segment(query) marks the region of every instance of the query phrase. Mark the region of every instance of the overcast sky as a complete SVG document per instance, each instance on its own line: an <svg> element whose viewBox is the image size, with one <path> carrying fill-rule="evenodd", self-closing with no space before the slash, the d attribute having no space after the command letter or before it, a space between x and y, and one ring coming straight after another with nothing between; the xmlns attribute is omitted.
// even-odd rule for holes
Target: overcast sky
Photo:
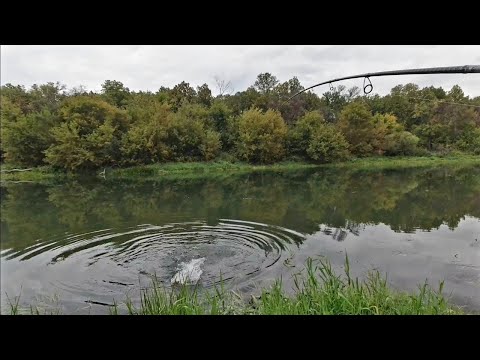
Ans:
<svg viewBox="0 0 480 360"><path fill-rule="evenodd" d="M216 95L215 76L231 81L235 91L241 91L253 84L257 75L263 72L270 72L283 82L296 75L303 86L307 87L316 83L340 77L368 72L424 67L467 65L480 64L480 45L474 45L266 45L94 45L72 45L26 46L1 45L1 84L11 83L29 86L42 83L59 81L70 88L84 84L88 90L98 91L104 80L118 80L132 90L146 90L157 91L160 86L172 87L184 80L195 86L207 83ZM456 84L460 85L469 96L480 96L480 74L465 74L441 75L396 76L373 78L374 91L383 94L399 83L415 82L421 86L441 86L447 90ZM341 82L346 86L362 86L363 80L358 79ZM329 89L327 85L314 90L319 94Z"/></svg>

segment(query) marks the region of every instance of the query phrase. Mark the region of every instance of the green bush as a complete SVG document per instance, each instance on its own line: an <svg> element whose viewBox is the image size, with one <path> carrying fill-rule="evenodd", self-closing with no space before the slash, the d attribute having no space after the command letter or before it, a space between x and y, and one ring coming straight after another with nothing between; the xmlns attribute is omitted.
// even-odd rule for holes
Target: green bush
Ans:
<svg viewBox="0 0 480 360"><path fill-rule="evenodd" d="M120 110L100 99L92 97L79 96L66 101L58 111L63 123L51 130L54 138L54 144L45 151L47 162L56 167L68 170L89 169L116 164L121 161L121 138L128 128L128 119L125 111Z"/></svg>
<svg viewBox="0 0 480 360"><path fill-rule="evenodd" d="M343 160L347 158L349 153L348 150L349 145L344 137L333 125L326 123L322 114L318 111L307 112L303 117L301 117L293 128L289 133L288 142L288 147L292 155L299 155L311 160L322 163L326 163L338 160Z"/></svg>
<svg viewBox="0 0 480 360"><path fill-rule="evenodd" d="M480 156L480 128L476 128L474 129L470 129L465 131L462 137L457 141L456 145L460 150L472 153Z"/></svg>
<svg viewBox="0 0 480 360"><path fill-rule="evenodd" d="M220 134L214 130L208 129L206 132L201 145L200 144L200 149L202 153L204 160L208 161L216 158L219 153L221 149L221 145Z"/></svg>
<svg viewBox="0 0 480 360"><path fill-rule="evenodd" d="M8 121L2 122L2 149L5 153L5 158L9 163L27 166L37 166L44 165L45 151L50 146L53 141L53 137L50 131L57 121L47 109L39 113L31 113L27 115L18 117L16 121Z"/></svg>
<svg viewBox="0 0 480 360"><path fill-rule="evenodd" d="M44 151L49 147L53 140L50 130L57 122L56 117L49 111L45 109L41 112L24 115L19 107L12 102L6 97L2 96L0 100L1 141L0 145L2 158L4 155L7 162L18 165L31 166L36 166L44 164Z"/></svg>
<svg viewBox="0 0 480 360"><path fill-rule="evenodd" d="M445 125L437 123L432 124L423 124L418 126L413 129L414 134L419 138L419 145L428 149L429 150L440 151L441 149L445 149L449 147L448 127Z"/></svg>
<svg viewBox="0 0 480 360"><path fill-rule="evenodd" d="M378 113L374 115L372 119L374 127L373 132L373 140L372 144L376 152L381 155L385 154L390 156L403 155L415 155L419 154L418 144L420 140L418 137L407 131L405 131L404 126L397 121L397 116L390 114L382 114Z"/></svg>
<svg viewBox="0 0 480 360"><path fill-rule="evenodd" d="M313 131L310 143L307 149L307 154L310 159L320 163L329 163L329 162L346 160L349 155L349 150L348 152L349 145L342 134L332 125L328 124L324 124Z"/></svg>
<svg viewBox="0 0 480 360"><path fill-rule="evenodd" d="M136 164L171 161L213 160L221 149L220 134L209 128L206 121L208 113L202 106L189 104L182 106L177 113L172 113L168 105L156 105L155 112L143 114L135 119L135 124L124 137L122 143L122 150L126 162Z"/></svg>
<svg viewBox="0 0 480 360"><path fill-rule="evenodd" d="M345 106L341 113L338 125L340 130L348 141L349 145L349 149L354 155L361 156L367 156L373 153L374 149L374 126L372 113L364 103L358 102L354 102Z"/></svg>
<svg viewBox="0 0 480 360"><path fill-rule="evenodd" d="M238 120L238 138L236 143L237 153L240 158L253 163L272 163L282 159L285 154L285 144L287 133L287 127L282 117L279 112L273 110L269 110L264 113L260 110L256 108L252 108L241 115Z"/></svg>
<svg viewBox="0 0 480 360"><path fill-rule="evenodd" d="M385 155L419 155L419 150L417 146L419 142L419 138L411 133L406 131L399 132L395 132L386 136L385 141Z"/></svg>
<svg viewBox="0 0 480 360"><path fill-rule="evenodd" d="M166 132L166 144L172 152L175 161L190 161L202 158L202 153L200 147L202 145L205 132L203 123L197 120L192 120L179 113L171 115L172 120L168 125Z"/></svg>
<svg viewBox="0 0 480 360"><path fill-rule="evenodd" d="M289 131L288 138L288 147L289 153L298 155L307 156L306 151L310 144L313 132L318 128L325 124L325 121L322 113L318 111L312 111L307 113L298 120L293 128Z"/></svg>
<svg viewBox="0 0 480 360"><path fill-rule="evenodd" d="M134 124L123 137L121 149L123 156L123 162L126 164L146 164L158 162L170 161L174 159L173 153L171 149L167 144L167 131L171 122L171 113L168 105L157 103L152 103L150 107L147 106L142 112L141 107L129 109Z"/></svg>
<svg viewBox="0 0 480 360"><path fill-rule="evenodd" d="M225 150L229 150L233 147L234 143L232 140L231 128L230 119L232 118L233 112L227 105L224 101L220 100L215 100L209 110L209 115L211 123L214 129L220 133L220 138L222 145Z"/></svg>

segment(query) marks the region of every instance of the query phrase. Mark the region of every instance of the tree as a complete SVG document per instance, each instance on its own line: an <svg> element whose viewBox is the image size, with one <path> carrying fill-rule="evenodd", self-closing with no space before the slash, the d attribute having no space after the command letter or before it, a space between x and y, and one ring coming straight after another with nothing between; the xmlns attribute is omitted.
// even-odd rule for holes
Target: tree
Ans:
<svg viewBox="0 0 480 360"><path fill-rule="evenodd" d="M11 147L6 145L5 138L5 133L9 127L11 127L21 119L23 115L21 108L2 93L0 96L0 146L0 160L4 160L5 152L8 151L5 147ZM3 91L4 86L1 90Z"/></svg>
<svg viewBox="0 0 480 360"><path fill-rule="evenodd" d="M344 108L347 103L347 98L344 93L346 88L344 85L340 85L337 87L331 87L331 90L324 93L323 96L325 100L327 107L333 112L331 118L336 119L341 110Z"/></svg>
<svg viewBox="0 0 480 360"><path fill-rule="evenodd" d="M19 118L21 118L23 114L22 110L18 104L14 102L8 97L2 93L0 96L0 112L1 126L9 123L17 122Z"/></svg>
<svg viewBox="0 0 480 360"><path fill-rule="evenodd" d="M239 92L232 96L226 96L223 98L228 107L232 110L235 115L240 115L242 112L247 110L254 106L261 94L253 87L248 87L244 92Z"/></svg>
<svg viewBox="0 0 480 360"><path fill-rule="evenodd" d="M435 97L435 98L440 100L445 99L447 95L446 94L445 90L441 87L435 88L437 87L431 86L430 87L426 87L422 89L422 91L426 91L432 93Z"/></svg>
<svg viewBox="0 0 480 360"><path fill-rule="evenodd" d="M349 149L351 153L360 156L365 156L371 154L373 150L374 132L373 117L371 112L364 103L358 102L354 102L347 105L340 114L340 118L338 126L340 130L350 144Z"/></svg>
<svg viewBox="0 0 480 360"><path fill-rule="evenodd" d="M183 105L179 109L178 107L177 113L179 114L184 118L192 121L196 121L208 127L213 127L213 121L211 117L208 109L201 105L197 103L187 103L189 102L181 104Z"/></svg>
<svg viewBox="0 0 480 360"><path fill-rule="evenodd" d="M303 93L291 99L289 98L304 89L303 88L298 79L295 77L283 83L276 86L274 91L278 96L268 103L271 104L280 111L285 121L288 125L293 125L306 111L315 109L318 110L322 105L317 95L310 92Z"/></svg>
<svg viewBox="0 0 480 360"><path fill-rule="evenodd" d="M27 166L38 166L44 164L44 151L53 143L53 137L49 130L57 123L54 115L46 109L38 113L32 113L20 116L13 121L9 120L2 122L2 148L5 153L5 158L9 163Z"/></svg>
<svg viewBox="0 0 480 360"><path fill-rule="evenodd" d="M456 145L460 150L472 153L480 156L480 128L475 128L471 127L471 128L464 132L462 137L458 141L457 139Z"/></svg>
<svg viewBox="0 0 480 360"><path fill-rule="evenodd" d="M222 145L219 133L213 130L209 129L205 133L203 140L199 147L202 154L204 160L208 161L213 159L217 156L221 149Z"/></svg>
<svg viewBox="0 0 480 360"><path fill-rule="evenodd" d="M418 121L414 114L415 112L415 105L418 100L416 100L420 97L418 86L412 83L404 85L398 85L391 89L390 94L384 97L383 100L382 112L392 114L396 116L399 123L403 124L408 131L416 125L420 124L422 121Z"/></svg>
<svg viewBox="0 0 480 360"><path fill-rule="evenodd" d="M3 105L4 99L8 99L11 103L18 107L23 114L31 112L31 97L29 93L28 93L23 85L19 85L15 86L9 83L7 83L1 87L1 91L0 92L2 96L2 107Z"/></svg>
<svg viewBox="0 0 480 360"><path fill-rule="evenodd" d="M292 79L288 80L288 89L290 94L293 95L299 92L304 89L299 80L295 75Z"/></svg>
<svg viewBox="0 0 480 360"><path fill-rule="evenodd" d="M354 100L358 97L360 93L360 89L356 86L353 87L348 89L347 91L346 98L348 102L350 102Z"/></svg>
<svg viewBox="0 0 480 360"><path fill-rule="evenodd" d="M318 111L312 111L307 113L298 120L294 127L290 130L288 138L288 148L291 153L296 155L307 156L306 152L309 146L315 129L321 127L325 122L323 114Z"/></svg>
<svg viewBox="0 0 480 360"><path fill-rule="evenodd" d="M83 96L88 95L88 93L85 86L84 85L80 85L76 87L74 87L67 92L67 96Z"/></svg>
<svg viewBox="0 0 480 360"><path fill-rule="evenodd" d="M414 134L420 139L419 144L429 150L438 150L439 146L444 147L449 144L448 133L448 127L442 124L436 123L434 124L424 124L417 126L413 129Z"/></svg>
<svg viewBox="0 0 480 360"><path fill-rule="evenodd" d="M265 94L273 90L275 86L279 83L278 79L276 77L269 73L262 73L258 75L256 80L254 84L254 88L260 92L260 93Z"/></svg>
<svg viewBox="0 0 480 360"><path fill-rule="evenodd" d="M143 92L133 94L126 108L128 114L132 125L144 122L156 116L157 112L162 113L166 109L170 109L169 105L159 100L158 95L151 93L141 93Z"/></svg>
<svg viewBox="0 0 480 360"><path fill-rule="evenodd" d="M211 106L213 100L212 93L207 84L203 84L202 86L197 87L197 94L198 102L203 105L207 107Z"/></svg>
<svg viewBox="0 0 480 360"><path fill-rule="evenodd" d="M102 85L102 92L106 101L111 104L119 108L124 108L127 104L130 97L130 92L129 88L125 87L121 82L113 80L106 80Z"/></svg>
<svg viewBox="0 0 480 360"><path fill-rule="evenodd" d="M210 116L213 128L220 134L222 143L228 150L233 145L229 139L230 136L229 131L229 126L228 119L233 115L233 111L228 107L224 100L217 99L213 101L212 105L209 110L209 116Z"/></svg>
<svg viewBox="0 0 480 360"><path fill-rule="evenodd" d="M430 121L433 124L441 124L445 126L449 143L453 143L457 141L462 137L465 130L475 127L477 122L480 118L479 114L472 108L461 106L454 104L448 104L444 103L437 106Z"/></svg>
<svg viewBox="0 0 480 360"><path fill-rule="evenodd" d="M241 115L238 120L238 129L237 152L239 157L247 161L257 163L271 163L279 160L283 158L285 154L285 142L287 134L287 127L279 112L273 110L269 110L264 113L260 110L256 108L252 108Z"/></svg>
<svg viewBox="0 0 480 360"><path fill-rule="evenodd" d="M381 155L386 151L387 145L387 136L396 133L404 131L403 125L399 124L395 115L389 114L383 114L377 113L372 117L373 129L372 128L373 134L372 145L375 152Z"/></svg>
<svg viewBox="0 0 480 360"><path fill-rule="evenodd" d="M169 92L169 101L172 107L175 112L183 103L187 102L192 103L197 95L195 90L191 87L189 83L183 81L179 84L175 85L173 89Z"/></svg>
<svg viewBox="0 0 480 360"><path fill-rule="evenodd" d="M467 98L466 98L463 91L459 85L454 85L450 91L449 90L447 98L452 101L462 103L463 101L469 99Z"/></svg>
<svg viewBox="0 0 480 360"><path fill-rule="evenodd" d="M66 97L65 91L66 85L59 83L48 82L47 84L38 85L34 84L31 88L29 92L30 98L30 111L35 112L39 112L45 109L52 112L56 110L60 104L62 100Z"/></svg>
<svg viewBox="0 0 480 360"><path fill-rule="evenodd" d="M162 86L161 86L157 92L156 95L157 99L161 102L169 103L171 96L171 94L172 90L166 87Z"/></svg>
<svg viewBox="0 0 480 360"><path fill-rule="evenodd" d="M231 94L234 90L230 81L225 81L227 80L221 79L219 76L215 76L214 78L217 89L220 97Z"/></svg>

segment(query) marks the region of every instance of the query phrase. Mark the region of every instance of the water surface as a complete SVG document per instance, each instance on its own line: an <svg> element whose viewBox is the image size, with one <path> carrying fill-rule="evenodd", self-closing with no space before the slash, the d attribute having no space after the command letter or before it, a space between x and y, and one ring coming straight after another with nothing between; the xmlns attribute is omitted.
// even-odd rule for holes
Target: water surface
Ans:
<svg viewBox="0 0 480 360"><path fill-rule="evenodd" d="M453 302L470 310L480 310L480 168L421 169L369 172L338 170L314 170L290 172L260 173L178 180L140 181L96 178L44 185L29 183L1 183L1 269L2 311L6 312L7 298L21 294L20 303L54 307L65 313L108 313L108 305L124 301L127 296L134 300L138 299L139 289L147 287L154 276L168 287L183 264L202 258L199 285L208 289L222 277L230 287L245 295L281 276L288 289L292 284L291 275L301 269L307 257L326 256L339 270L347 252L355 275L361 276L371 268L387 272L389 284L399 289L413 290L427 279L434 287L443 280Z"/></svg>

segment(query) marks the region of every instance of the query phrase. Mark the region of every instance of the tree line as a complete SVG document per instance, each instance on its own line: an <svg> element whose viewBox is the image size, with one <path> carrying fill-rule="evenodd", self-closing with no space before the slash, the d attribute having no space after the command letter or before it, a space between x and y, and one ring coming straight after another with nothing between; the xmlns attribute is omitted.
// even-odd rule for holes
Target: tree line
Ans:
<svg viewBox="0 0 480 360"><path fill-rule="evenodd" d="M162 87L156 92L131 90L119 81L105 80L100 92L88 92L82 87L67 90L66 86L57 82L31 86L30 90L20 85L5 84L1 88L1 132L0 155L3 163L27 166L49 165L72 172L111 166L129 166L160 162L221 160L268 164L287 159L324 163L344 160L350 157L416 155L457 151L480 154L480 97L469 98L457 84L447 91L440 87L426 87L421 89L416 84L397 85L386 95L363 95L357 86L349 89L342 85L335 87L319 96L312 92L306 92L288 101L289 97L304 88L296 77L283 83L270 73L258 74L255 83L244 91L229 93L230 83L216 79L219 95L214 96L206 83L195 88L184 81L171 88Z"/></svg>

